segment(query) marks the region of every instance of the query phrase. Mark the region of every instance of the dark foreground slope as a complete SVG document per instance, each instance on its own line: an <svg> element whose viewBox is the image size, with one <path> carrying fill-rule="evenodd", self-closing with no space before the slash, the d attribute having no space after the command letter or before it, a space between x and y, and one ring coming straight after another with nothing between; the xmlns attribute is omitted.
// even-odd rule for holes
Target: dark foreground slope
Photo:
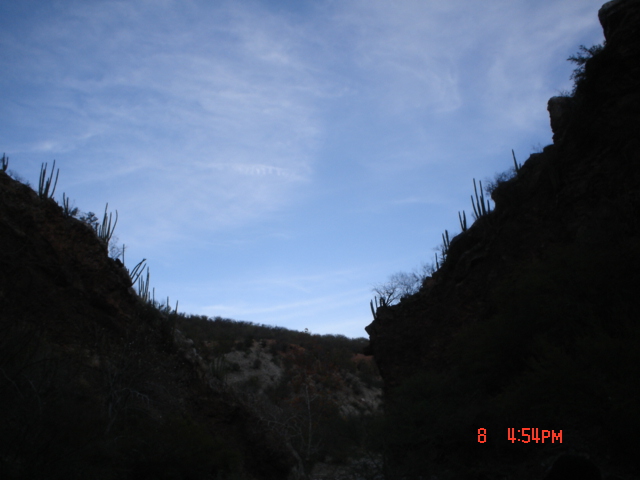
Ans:
<svg viewBox="0 0 640 480"><path fill-rule="evenodd" d="M128 271L107 255L107 246L89 225L67 215L52 199L41 199L33 190L0 171L0 413L0 479L285 479L294 463L289 450L267 433L252 413L216 386L194 356L185 355L185 337L174 337L175 314L142 301L132 289Z"/></svg>
<svg viewBox="0 0 640 480"><path fill-rule="evenodd" d="M492 194L496 207L451 241L446 261L424 284L419 292L396 305L379 307L374 322L367 327L373 353L384 380L388 418L387 465L390 478L541 478L554 458L567 451L591 457L603 471L627 478L640 478L637 456L640 444L640 308L638 301L640 278L640 1L619 0L605 4L598 14L607 39L604 47L585 50L583 69L577 71L575 93L548 102L555 142L529 158L512 179L500 183ZM562 439L524 442L523 428L562 432ZM486 428L487 443L478 443L480 428ZM509 429L514 427L515 443L507 439Z"/></svg>

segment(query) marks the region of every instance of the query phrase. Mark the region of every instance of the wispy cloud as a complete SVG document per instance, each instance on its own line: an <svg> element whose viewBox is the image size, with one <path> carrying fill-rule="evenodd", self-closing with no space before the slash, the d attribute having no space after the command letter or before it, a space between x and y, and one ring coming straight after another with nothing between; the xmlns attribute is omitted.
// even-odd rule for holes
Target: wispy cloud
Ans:
<svg viewBox="0 0 640 480"><path fill-rule="evenodd" d="M500 128L507 124L530 127L526 119L537 116L532 101L536 106L548 96L551 67L557 64L559 46L564 45L567 38L575 38L598 22L592 5L556 0L542 4L521 0L506 2L425 2L410 0L399 2L374 1L345 2L336 17L342 29L351 31L352 55L362 70L362 76L368 80L373 95L380 95L389 112L406 115L421 111L431 112L435 115L452 112L475 104L493 115L493 128Z"/></svg>
<svg viewBox="0 0 640 480"><path fill-rule="evenodd" d="M40 162L55 159L62 172L58 190L77 200L80 209L101 212L106 202L120 213L117 233L134 257L152 259L152 281L178 290L166 292L204 313L282 324L300 317L347 324L355 317L368 321L369 286L410 262L430 258L444 228L457 228L456 212L468 207L472 178L483 178L511 165L510 150L515 147L519 162L524 160L522 150L550 137L545 101L559 89L568 88L571 65L562 62L580 45L601 41L596 12L603 0L514 0L466 1L380 0L273 2L266 0L121 0L71 0L63 2L39 2L36 10L27 2L0 3L0 140L13 161L25 161L36 181Z"/></svg>
<svg viewBox="0 0 640 480"><path fill-rule="evenodd" d="M136 176L145 193L119 192L137 205L136 216L152 219L159 206L167 224L187 224L181 202L188 200L191 220L215 229L217 224L238 223L279 207L296 184L308 180L312 174L315 146L322 127L314 109L314 95L322 95L324 86L307 72L308 60L294 47L299 34L283 21L252 5L169 2L154 5L144 2L92 2L64 12L49 25L43 23L31 32L22 68L32 75L34 91L47 87L56 94L40 98L29 113L41 117L46 109L48 122L58 124L30 145L33 151L82 151L94 159L91 176L83 165L83 182L116 182L124 176Z"/></svg>

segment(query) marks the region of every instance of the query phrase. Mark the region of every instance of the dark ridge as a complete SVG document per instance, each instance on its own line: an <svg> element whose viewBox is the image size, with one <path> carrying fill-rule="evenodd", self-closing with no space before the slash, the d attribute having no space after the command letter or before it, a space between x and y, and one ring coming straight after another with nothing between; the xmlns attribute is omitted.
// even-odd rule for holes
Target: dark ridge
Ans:
<svg viewBox="0 0 640 480"><path fill-rule="evenodd" d="M542 479L551 457L564 450L587 455L604 471L627 479L640 476L637 460L640 392L640 309L637 300L640 269L640 1L620 0L606 3L598 13L606 38L605 46L585 47L572 59L576 64L574 94L550 99L548 106L555 141L493 186L494 211L484 212L466 231L447 241L446 258L415 294L403 297L397 305L379 305L368 328L371 349L384 381L387 422L387 466L390 478L498 478ZM562 443L540 438L543 432L563 432ZM525 445L522 428L539 436ZM487 429L487 443L479 443L481 428ZM508 429L516 429L512 443Z"/></svg>

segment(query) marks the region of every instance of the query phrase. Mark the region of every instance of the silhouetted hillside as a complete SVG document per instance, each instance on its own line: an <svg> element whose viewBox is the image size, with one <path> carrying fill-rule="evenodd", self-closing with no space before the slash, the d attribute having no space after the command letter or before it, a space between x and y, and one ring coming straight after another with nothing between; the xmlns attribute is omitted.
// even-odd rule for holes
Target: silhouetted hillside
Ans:
<svg viewBox="0 0 640 480"><path fill-rule="evenodd" d="M374 437L370 431L379 420L381 381L371 358L360 353L368 341L336 335L317 335L252 323L182 314L155 301L149 291L149 277L142 276L144 261L130 270L123 264L124 254L109 244L116 224L106 210L101 224L94 214L71 209L65 196L60 207L53 198L58 173L43 166L37 192L6 174L9 160L3 155L0 165L0 400L4 420L0 432L0 478L15 479L127 479L293 479L306 477L314 467L351 472L367 454ZM375 462L366 469L379 468Z"/></svg>
<svg viewBox="0 0 640 480"><path fill-rule="evenodd" d="M204 371L191 361L182 345L173 338L177 314L139 297L131 287L133 282L123 265L107 256L108 244L92 226L75 218L68 209L57 205L44 181L36 192L6 175L7 159L3 158L0 188L0 406L3 416L0 432L0 478L19 479L204 478L285 478L296 462L289 450L252 413L232 396L215 388Z"/></svg>
<svg viewBox="0 0 640 480"><path fill-rule="evenodd" d="M385 435L389 478L485 478L539 479L560 452L573 452L590 457L603 471L634 479L639 477L640 379L640 310L637 299L640 272L640 1L620 0L606 3L598 13L606 37L605 45L582 49L572 60L577 64L574 93L548 101L555 141L494 184L491 195L496 207L491 212L478 202L476 222L443 246L444 261L416 294L404 297L397 305L380 305L367 329L371 339L371 348L385 383L387 430ZM540 438L544 430L563 433L561 444L558 437ZM524 444L527 433L539 436Z"/></svg>

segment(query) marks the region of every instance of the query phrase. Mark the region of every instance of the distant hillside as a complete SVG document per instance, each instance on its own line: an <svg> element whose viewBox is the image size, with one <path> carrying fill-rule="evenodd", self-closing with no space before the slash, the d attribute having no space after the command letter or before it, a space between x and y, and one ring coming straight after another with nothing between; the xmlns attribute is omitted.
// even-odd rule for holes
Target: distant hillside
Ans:
<svg viewBox="0 0 640 480"><path fill-rule="evenodd" d="M367 455L372 436L368 432L379 416L381 382L371 358L359 353L368 341L328 335L322 336L241 322L184 315L155 301L149 293L148 277L141 276L143 263L129 269L120 258L109 258L110 240L115 224L105 210L104 221L70 208L64 195L61 207L53 198L58 172L43 170L37 191L9 176L9 159L3 155L0 164L0 408L3 416L0 432L0 478L5 479L289 479L305 478L316 464L349 471L349 463Z"/></svg>
<svg viewBox="0 0 640 480"><path fill-rule="evenodd" d="M231 392L273 430L280 434L298 459L299 465L298 471L308 474L321 470L331 470L334 478L350 478L355 471L365 470L371 479L378 478L382 471L378 438L374 432L381 415L382 382L372 357L361 353L368 344L366 338L350 339L341 335L321 335L219 318L211 319L195 316L180 316L177 322L178 332L186 334L191 339L187 341L198 353L198 362L208 365L214 382L220 389ZM366 459L374 463L365 468L357 464Z"/></svg>
<svg viewBox="0 0 640 480"><path fill-rule="evenodd" d="M442 245L443 261L416 294L405 296L397 305L380 305L368 330L371 348L384 380L387 422L385 448L389 478L418 479L540 479L556 457L565 451L589 457L605 472L627 479L640 477L638 429L640 424L640 308L637 297L640 278L640 1L617 0L604 5L598 14L606 37L605 46L583 47L572 59L576 64L574 92L548 101L555 142L497 180L489 192L496 205L491 212L476 191L476 221ZM540 438L543 433L562 432L562 442L556 437ZM526 432L538 436L526 444Z"/></svg>

